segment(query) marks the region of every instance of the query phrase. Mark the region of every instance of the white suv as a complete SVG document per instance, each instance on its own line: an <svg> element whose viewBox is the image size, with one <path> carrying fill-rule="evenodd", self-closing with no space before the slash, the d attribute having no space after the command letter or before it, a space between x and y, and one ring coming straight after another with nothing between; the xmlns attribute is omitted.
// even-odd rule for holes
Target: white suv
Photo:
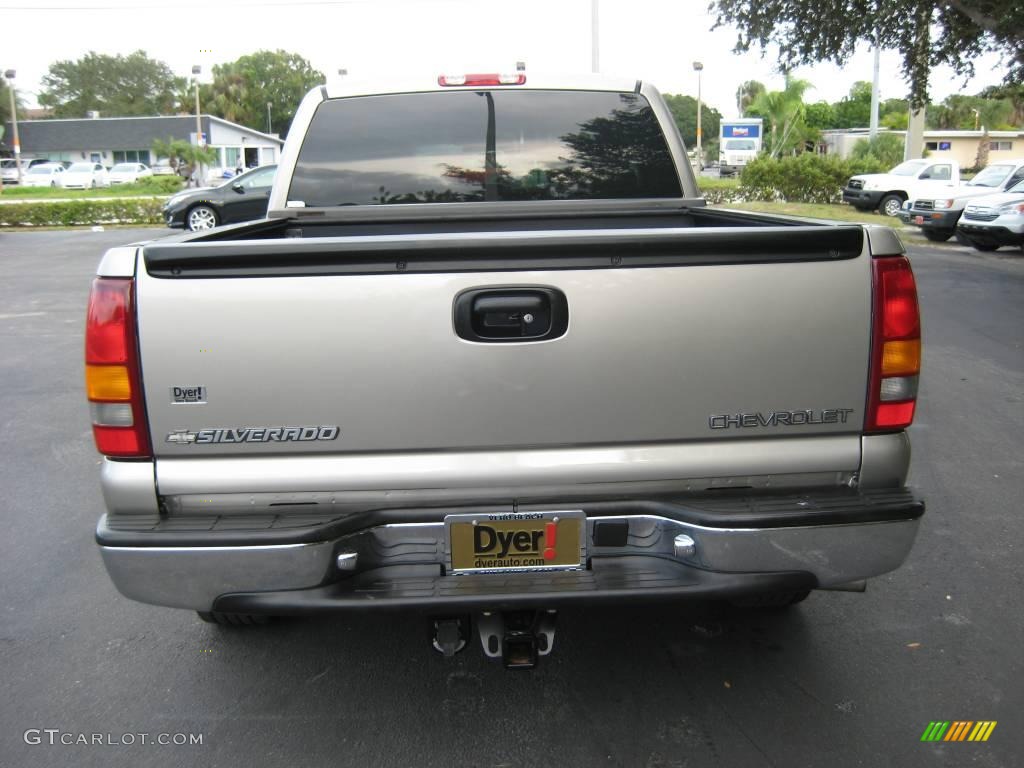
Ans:
<svg viewBox="0 0 1024 768"><path fill-rule="evenodd" d="M1024 248L1024 180L1002 193L984 196L967 204L957 227L957 238L967 242L979 251L993 251L1004 245L1016 246Z"/></svg>

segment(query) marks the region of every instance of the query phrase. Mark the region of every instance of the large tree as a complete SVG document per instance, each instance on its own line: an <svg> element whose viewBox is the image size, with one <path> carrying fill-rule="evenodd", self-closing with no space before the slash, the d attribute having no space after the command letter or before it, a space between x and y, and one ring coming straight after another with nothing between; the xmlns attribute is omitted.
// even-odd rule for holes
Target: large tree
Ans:
<svg viewBox="0 0 1024 768"><path fill-rule="evenodd" d="M992 130L1005 130L1013 128L1014 107L1010 99L996 99L965 95L955 94L948 97L940 104L929 106L927 118L927 127L942 130L975 130L983 127Z"/></svg>
<svg viewBox="0 0 1024 768"><path fill-rule="evenodd" d="M685 145L690 149L696 147L697 100L689 95L681 95L665 94L664 98L672 114ZM702 146L706 155L709 144L717 143L722 115L716 108L710 106L705 102L701 107Z"/></svg>
<svg viewBox="0 0 1024 768"><path fill-rule="evenodd" d="M267 103L271 104L271 126L273 131L285 137L301 99L312 87L325 82L324 74L316 70L300 55L281 50L273 51L262 50L240 57L237 61L213 66L213 83L200 88L203 109L213 114L258 130L267 130Z"/></svg>
<svg viewBox="0 0 1024 768"><path fill-rule="evenodd" d="M831 128L853 128L869 126L871 111L871 99L872 83L865 81L857 81L852 86L847 96L832 105L835 117L835 121Z"/></svg>
<svg viewBox="0 0 1024 768"><path fill-rule="evenodd" d="M909 85L909 101L915 109L927 104L929 73L936 65L947 64L962 76L974 74L973 61L981 54L992 50L1002 54L1008 66L1007 82L1020 82L1024 76L1024 3L1019 0L854 0L828 2L824 0L714 0L711 7L717 16L716 26L735 25L738 30L736 51L746 51L756 44L763 50L773 44L779 45L779 67L785 72L798 65L826 61L844 64L860 41L899 51L903 57L903 74Z"/></svg>
<svg viewBox="0 0 1024 768"><path fill-rule="evenodd" d="M103 117L173 114L178 106L176 94L184 86L184 79L176 76L166 63L149 58L141 49L126 56L89 53L77 60L61 60L52 64L43 79L43 88L37 97L41 106L53 108L55 117L64 118L86 117L89 111L99 111Z"/></svg>

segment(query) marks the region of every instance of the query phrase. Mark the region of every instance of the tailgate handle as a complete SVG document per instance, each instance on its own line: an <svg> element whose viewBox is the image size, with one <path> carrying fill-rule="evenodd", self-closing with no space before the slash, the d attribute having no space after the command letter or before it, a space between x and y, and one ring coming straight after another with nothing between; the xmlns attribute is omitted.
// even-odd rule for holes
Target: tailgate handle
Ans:
<svg viewBox="0 0 1024 768"><path fill-rule="evenodd" d="M454 326L458 336L469 341L490 343L536 341L552 339L564 335L568 325L568 306L564 294L556 289L544 287L493 288L473 289L459 293L454 302Z"/></svg>

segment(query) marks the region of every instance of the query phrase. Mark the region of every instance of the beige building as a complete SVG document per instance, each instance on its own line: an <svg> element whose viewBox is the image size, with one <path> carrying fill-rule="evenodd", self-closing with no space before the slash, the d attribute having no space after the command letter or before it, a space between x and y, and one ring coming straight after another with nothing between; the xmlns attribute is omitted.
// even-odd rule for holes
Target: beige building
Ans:
<svg viewBox="0 0 1024 768"><path fill-rule="evenodd" d="M926 156L933 159L948 159L957 161L962 168L972 168L976 165L982 141L988 144L988 163L1024 157L1024 129L1003 131L961 130L932 130L924 132L924 147ZM850 155L855 144L868 139L869 129L856 129L822 131L823 154L836 154L844 158ZM882 129L878 133L888 133L904 137L906 132Z"/></svg>

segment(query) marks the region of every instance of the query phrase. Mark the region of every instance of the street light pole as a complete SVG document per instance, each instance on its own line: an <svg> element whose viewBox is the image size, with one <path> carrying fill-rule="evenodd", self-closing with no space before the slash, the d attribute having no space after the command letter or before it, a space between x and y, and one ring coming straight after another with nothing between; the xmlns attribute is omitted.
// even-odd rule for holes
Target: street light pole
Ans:
<svg viewBox="0 0 1024 768"><path fill-rule="evenodd" d="M703 66L702 62L696 61L693 64L693 69L697 72L698 78L697 118L696 135L696 155L698 174L703 169L702 150L702 111L701 84Z"/></svg>
<svg viewBox="0 0 1024 768"><path fill-rule="evenodd" d="M10 98L10 110L13 133L13 149L14 153L19 185L23 183L23 174L21 162L21 152L19 134L16 111L16 102L14 82L16 75L16 70L10 69L5 71L5 78L7 79Z"/></svg>
<svg viewBox="0 0 1024 768"><path fill-rule="evenodd" d="M199 86L199 76L201 72L201 65L193 65L192 70L195 92L196 148L202 148L206 145L203 140L201 120ZM202 163L196 162L196 174L194 179L197 187L202 186L199 180L202 170Z"/></svg>

